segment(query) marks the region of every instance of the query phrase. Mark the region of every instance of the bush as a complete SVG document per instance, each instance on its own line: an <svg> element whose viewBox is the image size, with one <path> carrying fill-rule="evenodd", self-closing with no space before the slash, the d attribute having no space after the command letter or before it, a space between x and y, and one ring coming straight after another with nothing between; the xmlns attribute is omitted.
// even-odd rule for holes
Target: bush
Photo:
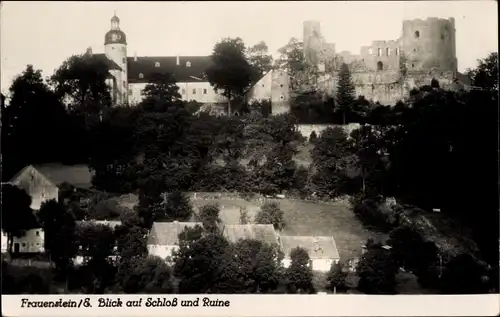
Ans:
<svg viewBox="0 0 500 317"><path fill-rule="evenodd" d="M351 199L354 214L359 218L364 225L371 226L386 232L398 225L400 208L398 208L398 205L389 206L381 196L373 197L366 197L362 195L358 195Z"/></svg>
<svg viewBox="0 0 500 317"><path fill-rule="evenodd" d="M284 216L284 212L280 208L278 203L274 202L266 202L261 208L257 214L255 218L255 223L262 224L272 224L276 230L282 230L285 226Z"/></svg>
<svg viewBox="0 0 500 317"><path fill-rule="evenodd" d="M317 136L316 132L313 130L310 135L309 138L309 142L312 144L314 144L318 137Z"/></svg>

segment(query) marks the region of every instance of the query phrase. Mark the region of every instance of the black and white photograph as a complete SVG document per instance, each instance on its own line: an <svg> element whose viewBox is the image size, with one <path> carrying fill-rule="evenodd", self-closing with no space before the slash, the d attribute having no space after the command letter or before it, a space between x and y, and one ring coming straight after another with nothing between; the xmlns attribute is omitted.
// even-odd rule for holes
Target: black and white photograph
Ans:
<svg viewBox="0 0 500 317"><path fill-rule="evenodd" d="M55 2L4 1L1 5L1 215L2 294L247 294L394 295L497 294L499 290L498 10L497 1L289 1Z"/></svg>

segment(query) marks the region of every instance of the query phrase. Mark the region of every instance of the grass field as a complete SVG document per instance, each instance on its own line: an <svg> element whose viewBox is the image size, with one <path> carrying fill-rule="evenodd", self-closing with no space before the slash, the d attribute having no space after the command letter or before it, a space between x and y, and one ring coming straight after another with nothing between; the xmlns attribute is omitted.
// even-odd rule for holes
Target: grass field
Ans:
<svg viewBox="0 0 500 317"><path fill-rule="evenodd" d="M364 228L362 225L354 216L347 205L340 203L336 204L282 199L273 200L269 199L269 201L276 201L284 212L286 225L285 228L281 234L286 235L321 236L333 236L335 240L342 261L355 257L360 255L362 246L368 238L385 238L379 233L372 232ZM196 209L204 205L212 203L218 203L221 208L220 215L221 220L227 224L238 224L240 215L239 209L245 207L251 220L258 211L262 203L257 200L253 201L247 201L243 199L225 199L203 200L193 199L192 202Z"/></svg>

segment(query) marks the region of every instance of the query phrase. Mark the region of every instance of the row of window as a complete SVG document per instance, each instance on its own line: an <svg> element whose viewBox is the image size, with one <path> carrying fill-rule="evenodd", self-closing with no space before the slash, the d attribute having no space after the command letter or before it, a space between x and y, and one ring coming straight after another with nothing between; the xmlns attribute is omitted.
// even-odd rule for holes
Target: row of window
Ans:
<svg viewBox="0 0 500 317"><path fill-rule="evenodd" d="M378 48L377 51L377 56L383 56L384 49L382 48ZM392 52L391 48L386 48L385 51L385 56L389 56L393 53ZM395 55L400 55L400 50L401 49L397 48L395 50ZM368 51L369 55L373 55L373 49L371 48L370 47Z"/></svg>
<svg viewBox="0 0 500 317"><path fill-rule="evenodd" d="M196 89L195 87L193 90L192 88L192 95L195 95L197 90ZM185 95L186 93L186 89L182 89L181 92L182 95ZM207 95L208 91L207 89L203 89L203 94L206 95ZM200 92L201 94L201 90L200 88Z"/></svg>

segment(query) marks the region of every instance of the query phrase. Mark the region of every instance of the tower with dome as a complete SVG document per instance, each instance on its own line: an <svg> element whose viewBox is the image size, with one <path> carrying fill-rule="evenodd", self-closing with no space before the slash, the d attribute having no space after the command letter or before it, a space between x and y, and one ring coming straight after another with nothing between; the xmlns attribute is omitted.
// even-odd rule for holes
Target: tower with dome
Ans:
<svg viewBox="0 0 500 317"><path fill-rule="evenodd" d="M110 70L111 75L115 78L116 83L115 87L114 98L117 104L128 104L128 80L127 65L127 42L126 35L120 28L120 20L115 13L111 20L111 28L105 35L105 40L104 44L105 48L105 56L111 61L120 67Z"/></svg>

